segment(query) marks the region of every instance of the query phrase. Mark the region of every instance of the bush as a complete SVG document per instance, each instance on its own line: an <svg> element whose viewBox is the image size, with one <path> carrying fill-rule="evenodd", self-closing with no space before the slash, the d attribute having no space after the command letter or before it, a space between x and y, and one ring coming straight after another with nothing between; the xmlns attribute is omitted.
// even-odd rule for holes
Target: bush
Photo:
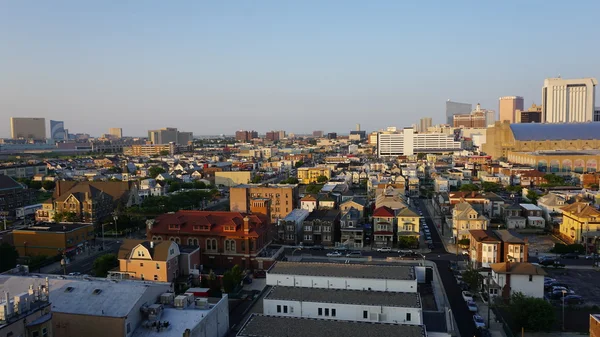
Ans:
<svg viewBox="0 0 600 337"><path fill-rule="evenodd" d="M579 244L571 244L567 245L558 243L556 243L554 247L549 251L556 254L576 253L581 254L585 252L583 245Z"/></svg>
<svg viewBox="0 0 600 337"><path fill-rule="evenodd" d="M414 248L414 249L418 248L418 244L419 244L418 240L416 237L408 236L400 236L398 240L398 244L399 248Z"/></svg>
<svg viewBox="0 0 600 337"><path fill-rule="evenodd" d="M466 246L470 246L470 239L460 239L462 240L458 240L458 245L463 247Z"/></svg>
<svg viewBox="0 0 600 337"><path fill-rule="evenodd" d="M511 295L508 309L517 327L521 327L528 331L540 331L550 329L554 323L555 317L554 309L550 303L541 298L535 298L523 295L524 294L518 292Z"/></svg>

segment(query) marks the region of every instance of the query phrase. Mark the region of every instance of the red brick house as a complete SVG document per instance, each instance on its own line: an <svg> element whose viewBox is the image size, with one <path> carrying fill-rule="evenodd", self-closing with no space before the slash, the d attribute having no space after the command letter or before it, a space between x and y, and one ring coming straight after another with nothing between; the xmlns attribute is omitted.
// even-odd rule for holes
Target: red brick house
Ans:
<svg viewBox="0 0 600 337"><path fill-rule="evenodd" d="M180 244L200 247L202 265L206 268L231 268L236 264L245 269L265 269L269 267L258 262L256 258L260 253L271 241L273 230L270 221L269 206L269 200L258 199L251 202L252 213L213 211L182 211L160 215L153 223L149 224L147 231L147 239L156 242L170 240Z"/></svg>

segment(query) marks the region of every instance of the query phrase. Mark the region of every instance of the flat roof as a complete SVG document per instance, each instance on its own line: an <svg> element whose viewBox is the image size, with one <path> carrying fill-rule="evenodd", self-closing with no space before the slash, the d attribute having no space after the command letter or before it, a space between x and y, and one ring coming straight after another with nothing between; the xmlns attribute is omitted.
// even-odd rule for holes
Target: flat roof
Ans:
<svg viewBox="0 0 600 337"><path fill-rule="evenodd" d="M68 232L87 227L94 226L90 223L38 223L34 225L29 227L15 229L12 231L17 232L28 231L41 232Z"/></svg>
<svg viewBox="0 0 600 337"><path fill-rule="evenodd" d="M334 289L310 288L295 287L276 286L265 296L265 299L276 300L284 300L308 302L349 304L360 305L369 305L393 307L398 307L421 308L421 303L419 293L395 292L372 291Z"/></svg>
<svg viewBox="0 0 600 337"><path fill-rule="evenodd" d="M287 261L279 261L267 272L271 274L314 276L340 277L347 278L378 279L409 280L416 280L416 275L413 266L408 266L404 265L396 266L364 265L352 264L320 263L292 262Z"/></svg>
<svg viewBox="0 0 600 337"><path fill-rule="evenodd" d="M518 205L522 206L521 207L529 211L541 211L542 209L540 207L533 204L523 203L522 203Z"/></svg>
<svg viewBox="0 0 600 337"><path fill-rule="evenodd" d="M393 336L414 337L422 337L426 336L425 327L418 325L411 325L379 323L347 321L304 318L271 316L254 314L246 322L237 334L238 337L309 337L316 336L339 337Z"/></svg>

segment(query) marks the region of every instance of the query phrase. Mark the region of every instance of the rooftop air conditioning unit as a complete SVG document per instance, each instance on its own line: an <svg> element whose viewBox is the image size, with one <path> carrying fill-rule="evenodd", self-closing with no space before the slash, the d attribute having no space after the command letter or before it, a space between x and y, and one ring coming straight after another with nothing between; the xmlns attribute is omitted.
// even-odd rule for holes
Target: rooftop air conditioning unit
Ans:
<svg viewBox="0 0 600 337"><path fill-rule="evenodd" d="M174 302L174 306L178 309L184 309L188 307L194 301L194 297L188 294L184 294L186 295L179 295L175 297Z"/></svg>
<svg viewBox="0 0 600 337"><path fill-rule="evenodd" d="M196 308L201 309L207 309L209 305L208 302L208 298L196 298L195 300L195 304Z"/></svg>
<svg viewBox="0 0 600 337"><path fill-rule="evenodd" d="M174 301L175 296L174 293L164 293L160 295L160 303L164 305L172 305Z"/></svg>

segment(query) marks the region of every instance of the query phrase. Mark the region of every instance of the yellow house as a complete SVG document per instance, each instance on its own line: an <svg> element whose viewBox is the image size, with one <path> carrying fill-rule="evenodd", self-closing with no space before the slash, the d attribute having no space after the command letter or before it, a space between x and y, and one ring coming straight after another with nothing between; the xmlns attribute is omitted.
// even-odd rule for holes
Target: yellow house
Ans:
<svg viewBox="0 0 600 337"><path fill-rule="evenodd" d="M303 184L317 183L317 178L320 176L324 176L328 179L332 178L331 177L331 169L327 167L310 167L306 168L297 168L297 177L300 183Z"/></svg>
<svg viewBox="0 0 600 337"><path fill-rule="evenodd" d="M456 204L452 212L452 220L453 236L458 238L456 240L467 239L471 238L469 230L479 229L485 231L488 227L490 222L488 218L480 214L467 202L463 199L461 203Z"/></svg>
<svg viewBox="0 0 600 337"><path fill-rule="evenodd" d="M600 212L592 206L584 202L577 202L561 208L563 216L563 220L560 226L560 233L563 239L570 243L582 243L587 242L588 246L593 245L594 237L600 236Z"/></svg>
<svg viewBox="0 0 600 337"><path fill-rule="evenodd" d="M418 237L420 232L420 215L413 211L408 207L399 211L396 216L397 217L398 235L397 233L399 239L402 236L414 236Z"/></svg>
<svg viewBox="0 0 600 337"><path fill-rule="evenodd" d="M124 240L119 250L119 273L130 279L145 280L164 282L173 282L179 275L178 257L180 253L178 244L172 241L161 241L156 243L144 240Z"/></svg>

